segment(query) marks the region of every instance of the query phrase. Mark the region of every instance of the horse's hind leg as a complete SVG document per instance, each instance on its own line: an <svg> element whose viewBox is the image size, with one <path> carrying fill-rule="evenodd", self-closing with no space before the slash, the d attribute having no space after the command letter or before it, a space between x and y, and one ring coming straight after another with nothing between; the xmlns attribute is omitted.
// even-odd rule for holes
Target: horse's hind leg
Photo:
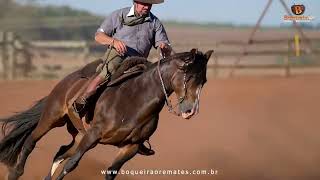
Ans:
<svg viewBox="0 0 320 180"><path fill-rule="evenodd" d="M72 155L65 165L62 171L57 178L57 180L61 180L70 172L76 168L83 155L89 150L97 145L101 137L101 133L100 129L96 128L92 128L88 130L87 134L85 134L76 150Z"/></svg>
<svg viewBox="0 0 320 180"><path fill-rule="evenodd" d="M64 161L74 152L80 141L82 137L82 135L78 133L78 131L69 120L67 123L67 128L68 132L72 135L73 138L71 143L69 145L61 146L59 150L54 157L52 165L48 175L45 179L46 180L51 180L56 170L60 164Z"/></svg>
<svg viewBox="0 0 320 180"><path fill-rule="evenodd" d="M28 157L35 147L36 144L47 132L56 127L63 126L65 123L63 118L51 118L50 113L44 113L39 122L37 126L27 138L22 148L15 166L14 167L9 169L8 180L17 180L24 173L24 169L26 161Z"/></svg>
<svg viewBox="0 0 320 180"><path fill-rule="evenodd" d="M112 180L116 177L118 172L125 162L126 162L132 158L136 155L139 149L139 144L129 144L121 148L120 149L119 153L118 153L116 158L113 162L111 166L109 167L107 172L109 172L110 173L106 173L105 179L108 180Z"/></svg>

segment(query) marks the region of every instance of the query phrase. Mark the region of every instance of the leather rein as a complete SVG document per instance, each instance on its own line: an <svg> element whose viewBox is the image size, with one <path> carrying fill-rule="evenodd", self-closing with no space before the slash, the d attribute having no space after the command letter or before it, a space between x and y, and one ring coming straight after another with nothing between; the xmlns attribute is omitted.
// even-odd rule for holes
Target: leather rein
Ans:
<svg viewBox="0 0 320 180"><path fill-rule="evenodd" d="M186 70L184 70L183 87L184 95L179 97L178 100L177 104L173 106L166 91L166 89L161 73L160 68L161 62L161 58L158 62L157 67L157 69L161 84L163 93L164 93L165 97L166 106L168 107L168 111L173 114L177 116L181 116L181 113L175 111L174 109L185 100L187 92L187 88L186 87L187 83L186 78ZM163 57L165 57L161 54L163 53L159 54Z"/></svg>

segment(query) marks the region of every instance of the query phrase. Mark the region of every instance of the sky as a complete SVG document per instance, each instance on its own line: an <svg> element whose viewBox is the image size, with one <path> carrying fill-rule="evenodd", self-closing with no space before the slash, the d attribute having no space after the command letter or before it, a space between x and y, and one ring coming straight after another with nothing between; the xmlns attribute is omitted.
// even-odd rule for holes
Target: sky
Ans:
<svg viewBox="0 0 320 180"><path fill-rule="evenodd" d="M165 0L165 3L158 5L154 5L152 11L160 20L165 20L188 21L202 23L212 22L225 23L230 23L238 25L242 24L249 25L254 25L257 21L261 13L269 0L195 0L197 1L189 0ZM41 4L45 5L49 4L54 5L68 5L74 8L87 10L93 13L105 16L112 12L112 11L123 7L127 7L132 5L132 0L38 0ZM274 0L268 12L262 22L262 25L269 26L278 26L285 23L282 16L286 15L285 10L278 0ZM288 6L295 4L303 4L306 8L304 15L314 16L316 18L310 23L315 24L320 24L320 0L285 0Z"/></svg>

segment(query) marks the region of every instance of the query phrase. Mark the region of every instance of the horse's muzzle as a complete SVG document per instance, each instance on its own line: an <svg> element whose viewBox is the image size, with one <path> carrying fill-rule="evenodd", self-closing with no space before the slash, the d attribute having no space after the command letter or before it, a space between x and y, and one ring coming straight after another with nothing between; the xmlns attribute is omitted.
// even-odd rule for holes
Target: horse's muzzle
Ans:
<svg viewBox="0 0 320 180"><path fill-rule="evenodd" d="M181 116L185 119L190 119L195 113L194 108L192 108L191 111L183 112L182 111Z"/></svg>
<svg viewBox="0 0 320 180"><path fill-rule="evenodd" d="M201 91L202 87L201 85L197 90L196 93L197 97L192 106L190 107L193 107L188 109L190 110L186 110L182 112L181 111L181 116L185 119L189 119L193 116L199 113L200 96Z"/></svg>

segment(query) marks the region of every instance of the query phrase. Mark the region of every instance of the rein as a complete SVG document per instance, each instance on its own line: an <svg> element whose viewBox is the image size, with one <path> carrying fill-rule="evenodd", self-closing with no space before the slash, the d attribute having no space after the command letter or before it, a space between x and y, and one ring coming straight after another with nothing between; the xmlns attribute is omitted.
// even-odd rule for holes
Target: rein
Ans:
<svg viewBox="0 0 320 180"><path fill-rule="evenodd" d="M163 91L165 95L165 100L167 108L168 106L168 111L173 114L177 116L181 116L181 113L175 111L174 109L185 100L187 92L186 83L186 73L184 70L184 80L183 85L184 95L180 97L176 105L173 106L170 100L169 99L168 94L167 94L165 85L162 77L160 69L161 61L160 59L157 64L157 69L161 84L162 88Z"/></svg>

